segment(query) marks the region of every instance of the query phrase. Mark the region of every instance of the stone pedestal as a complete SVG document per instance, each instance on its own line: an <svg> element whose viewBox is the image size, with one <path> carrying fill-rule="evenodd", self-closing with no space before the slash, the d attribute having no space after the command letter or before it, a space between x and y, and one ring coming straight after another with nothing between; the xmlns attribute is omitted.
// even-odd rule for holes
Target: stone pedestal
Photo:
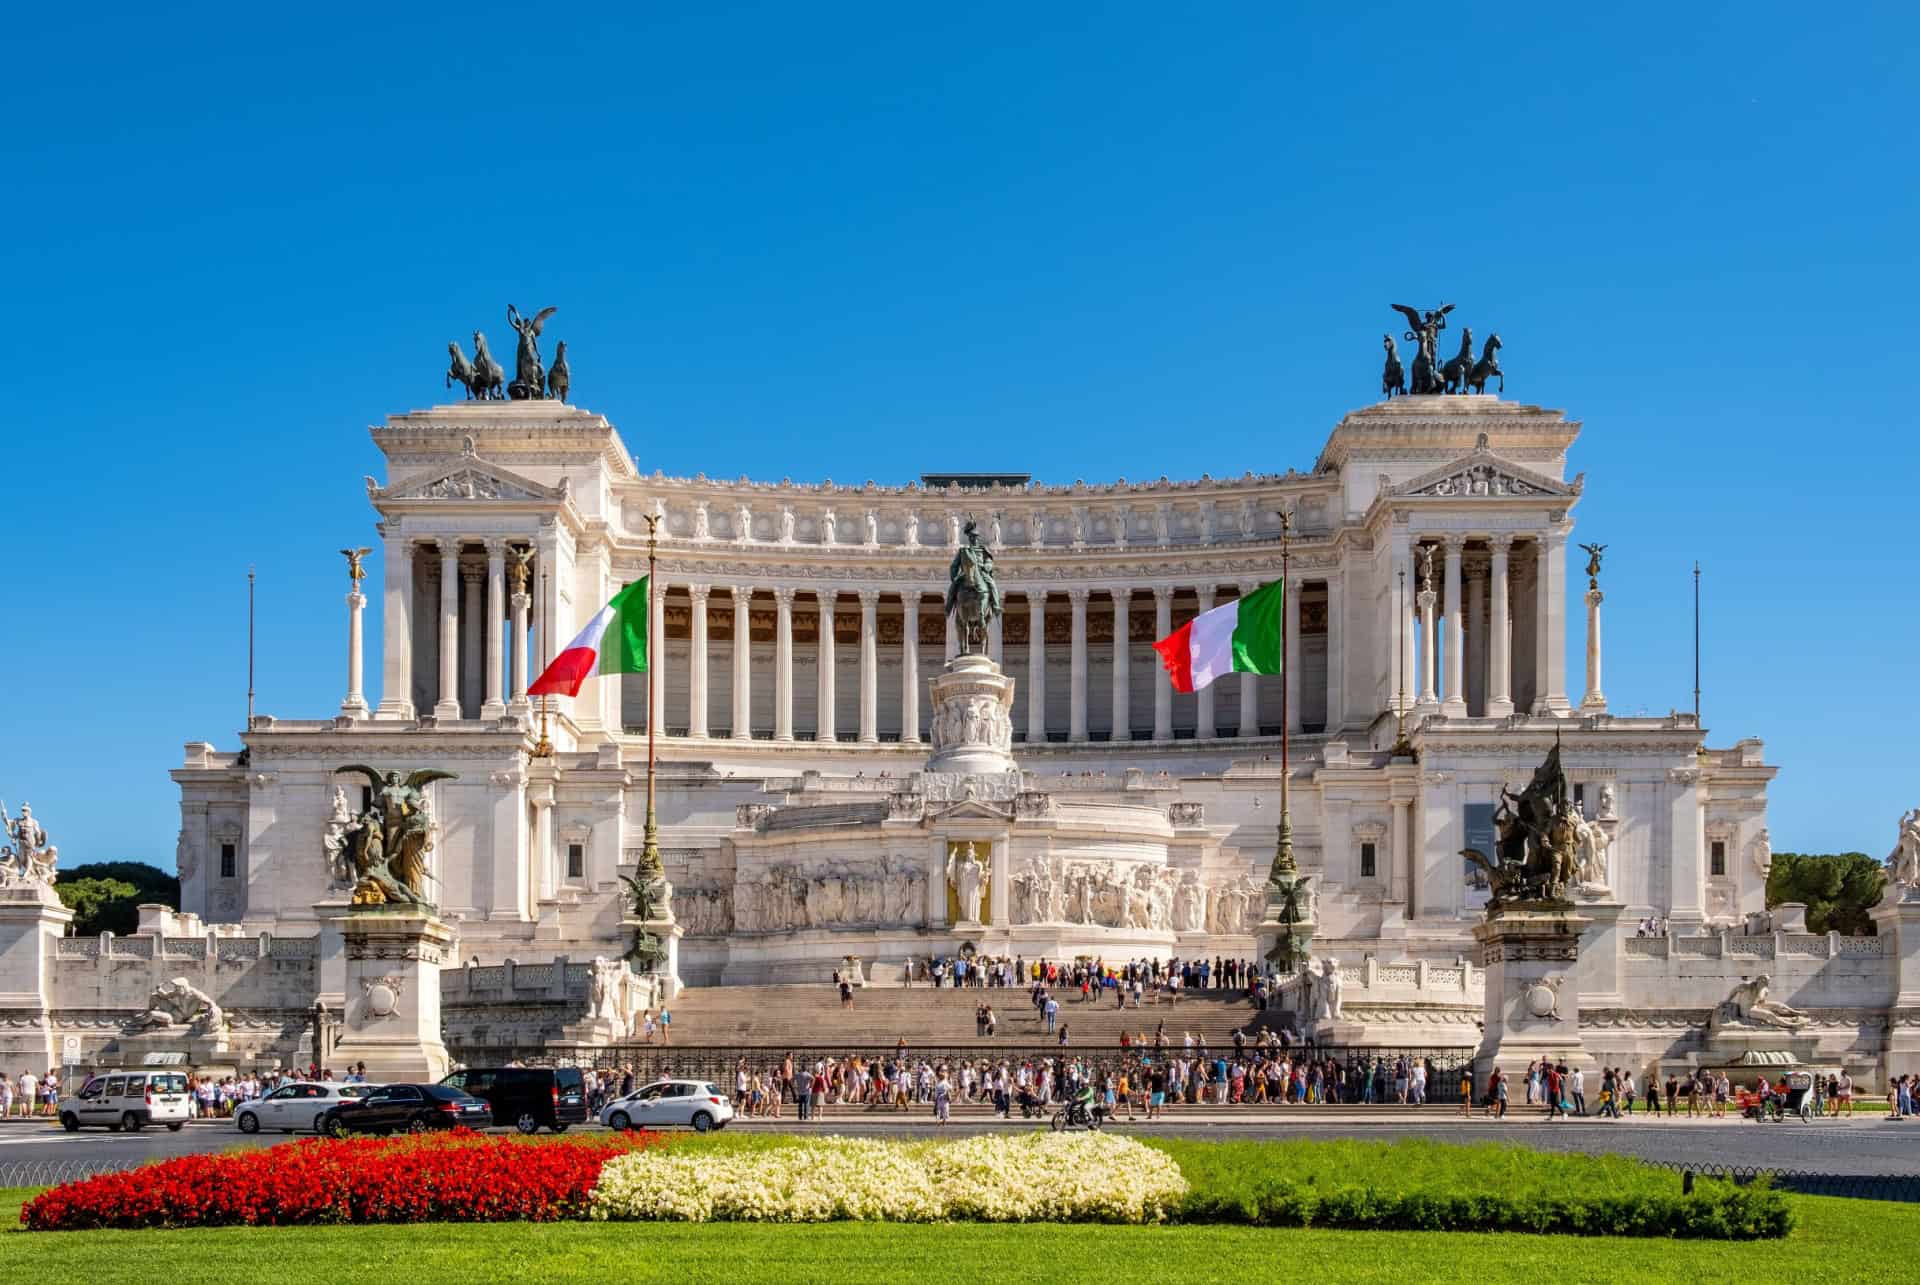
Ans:
<svg viewBox="0 0 1920 1285"><path fill-rule="evenodd" d="M666 953L665 957L649 976L657 983L663 1002L675 998L683 986L679 969L680 942L685 930L671 914L672 884L662 881L663 893L657 904L665 908L665 915L647 920L636 919L630 911L622 915L623 934L630 942L636 931L645 930L659 938Z"/></svg>
<svg viewBox="0 0 1920 1285"><path fill-rule="evenodd" d="M1887 1081L1902 1074L1920 1073L1920 888L1890 882L1881 903L1871 911L1878 937L1886 940L1889 962L1895 971L1896 993L1889 1014L1884 1075Z"/></svg>
<svg viewBox="0 0 1920 1285"><path fill-rule="evenodd" d="M441 967L455 956L455 936L452 929L423 907L359 909L339 921L345 945L345 1002L341 1036L331 1053L330 1065L337 1077L348 1065L363 1062L372 1081L434 1081L447 1072L449 1060L441 1035Z"/></svg>
<svg viewBox="0 0 1920 1285"><path fill-rule="evenodd" d="M74 917L48 886L34 881L0 889L0 1009L5 1009L10 1020L0 1024L0 1067L30 1067L38 1073L58 1063L58 1049L51 1022L51 978L56 940L62 936Z"/></svg>
<svg viewBox="0 0 1920 1285"><path fill-rule="evenodd" d="M936 773L1003 775L1015 769L1011 749L1011 710L1015 684L987 655L963 654L948 661L944 671L929 682L932 703L931 740L933 750L925 770Z"/></svg>
<svg viewBox="0 0 1920 1285"><path fill-rule="evenodd" d="M1596 586L1590 588L1584 597L1588 610L1586 658L1586 690L1580 708L1585 713L1604 713L1608 707L1601 685L1602 663L1601 620L1601 606L1605 595Z"/></svg>
<svg viewBox="0 0 1920 1285"><path fill-rule="evenodd" d="M1580 936L1593 920L1568 907L1504 910L1473 926L1486 976L1482 1041L1475 1057L1476 1083L1481 1086L1492 1068L1499 1065L1517 1090L1529 1062L1544 1058L1578 1067L1586 1061L1579 1025L1579 987L1575 974Z"/></svg>

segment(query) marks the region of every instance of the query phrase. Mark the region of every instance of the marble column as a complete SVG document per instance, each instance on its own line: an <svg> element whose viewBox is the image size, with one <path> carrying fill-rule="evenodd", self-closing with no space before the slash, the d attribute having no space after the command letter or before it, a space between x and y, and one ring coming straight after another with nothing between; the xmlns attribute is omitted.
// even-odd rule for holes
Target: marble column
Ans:
<svg viewBox="0 0 1920 1285"><path fill-rule="evenodd" d="M655 731L658 737L667 737L670 720L667 712L665 675L667 666L665 631L664 626L668 585L656 570L650 590L651 598L649 613L648 672L645 678L650 685L648 718L656 723Z"/></svg>
<svg viewBox="0 0 1920 1285"><path fill-rule="evenodd" d="M1045 743L1047 739L1045 712L1046 694L1046 675L1045 626L1046 592L1042 590L1028 592L1029 620L1029 650L1027 684L1027 743L1036 745Z"/></svg>
<svg viewBox="0 0 1920 1285"><path fill-rule="evenodd" d="M707 608L710 595L710 585L697 583L688 585L690 601L690 676L688 692L688 734L691 738L706 739L708 732L708 623Z"/></svg>
<svg viewBox="0 0 1920 1285"><path fill-rule="evenodd" d="M382 690L376 717L384 719L411 719L416 715L411 695L413 675L413 599L414 547L412 541L396 533L388 533L383 540L383 647Z"/></svg>
<svg viewBox="0 0 1920 1285"><path fill-rule="evenodd" d="M1154 717L1153 740L1157 742L1169 742L1173 739L1171 675L1159 665L1154 688ZM1172 633L1171 613L1173 590L1170 586L1154 586L1153 591L1155 606L1155 638L1165 638Z"/></svg>
<svg viewBox="0 0 1920 1285"><path fill-rule="evenodd" d="M829 590L816 593L818 608L818 683L817 687L818 703L816 741L831 744L837 741L835 710L836 691L834 622L835 592Z"/></svg>
<svg viewBox="0 0 1920 1285"><path fill-rule="evenodd" d="M1510 585L1509 564L1512 536L1496 534L1491 541L1491 564L1489 576L1490 602L1487 646L1488 666L1488 682L1485 712L1487 717L1506 718L1514 712L1511 683L1512 629L1510 615Z"/></svg>
<svg viewBox="0 0 1920 1285"><path fill-rule="evenodd" d="M1344 616L1344 572L1337 567L1327 577L1327 666L1326 727L1329 732L1336 731L1345 725L1345 691Z"/></svg>
<svg viewBox="0 0 1920 1285"><path fill-rule="evenodd" d="M363 691L363 632L362 613L367 599L359 590L358 582L354 582L346 598L349 614L347 672L347 691L340 708L341 716L349 718L366 718L369 712Z"/></svg>
<svg viewBox="0 0 1920 1285"><path fill-rule="evenodd" d="M860 608L859 677L859 744L875 746L878 742L877 719L877 606L880 592L872 589L863 589L858 592Z"/></svg>
<svg viewBox="0 0 1920 1285"><path fill-rule="evenodd" d="M1423 586L1417 596L1419 611L1419 627L1422 654L1420 660L1419 691L1416 708L1430 710L1438 707L1438 694L1436 690L1438 639L1435 612L1439 596L1432 588Z"/></svg>
<svg viewBox="0 0 1920 1285"><path fill-rule="evenodd" d="M988 912L992 925L1005 930L1010 924L1010 886L1012 881L1009 866L1009 843L1004 839L989 841L989 866L990 880Z"/></svg>
<svg viewBox="0 0 1920 1285"><path fill-rule="evenodd" d="M987 636L987 654L996 666L1003 666L1003 615L995 615L989 624Z"/></svg>
<svg viewBox="0 0 1920 1285"><path fill-rule="evenodd" d="M920 742L919 715L919 625L921 594L908 591L902 598L903 625L901 707L901 738L903 743L914 744Z"/></svg>
<svg viewBox="0 0 1920 1285"><path fill-rule="evenodd" d="M792 607L795 592L791 587L780 586L773 589L776 607L774 741L793 742L793 662Z"/></svg>
<svg viewBox="0 0 1920 1285"><path fill-rule="evenodd" d="M1284 663L1288 702L1288 730L1298 735L1303 725L1303 711L1301 695L1301 599L1304 582L1296 577L1286 587L1284 599L1286 645Z"/></svg>
<svg viewBox="0 0 1920 1285"><path fill-rule="evenodd" d="M1595 585L1584 594L1587 610L1586 669L1586 690L1581 706L1583 713L1605 713L1607 706L1601 683L1601 605L1604 599L1603 593Z"/></svg>
<svg viewBox="0 0 1920 1285"><path fill-rule="evenodd" d="M1390 629L1389 646L1398 645L1400 661L1387 676L1391 688L1389 705L1397 715L1409 711L1417 689L1416 641L1420 631L1420 618L1417 607L1418 582L1413 539L1403 536L1394 552L1393 579L1387 587L1393 604L1388 616Z"/></svg>
<svg viewBox="0 0 1920 1285"><path fill-rule="evenodd" d="M482 638L484 634L482 618L485 581L485 566L462 566L461 577L464 590L463 625L461 632L461 699L462 717L478 718L482 700L483 672Z"/></svg>
<svg viewBox="0 0 1920 1285"><path fill-rule="evenodd" d="M1259 736L1258 685L1259 675L1243 672L1235 676L1238 692L1238 735L1243 738ZM1243 601L1259 588L1258 582L1244 581L1238 584L1239 599ZM1292 670L1291 647L1286 662L1286 669ZM1297 622L1290 625L1297 631ZM1291 607L1291 591L1288 596Z"/></svg>
<svg viewBox="0 0 1920 1285"><path fill-rule="evenodd" d="M1565 714L1571 710L1567 697L1565 653L1566 613L1565 568L1565 532L1547 532L1538 542L1540 561L1537 570L1536 612L1537 616L1536 686L1538 693L1534 713Z"/></svg>
<svg viewBox="0 0 1920 1285"><path fill-rule="evenodd" d="M952 618L943 617L944 649L944 660L950 664L959 654L959 642L960 632L956 622Z"/></svg>
<svg viewBox="0 0 1920 1285"><path fill-rule="evenodd" d="M1087 618L1088 589L1077 587L1068 589L1071 613L1070 690L1070 717L1069 740L1076 743L1088 741L1087 701L1088 691Z"/></svg>
<svg viewBox="0 0 1920 1285"><path fill-rule="evenodd" d="M459 654L458 622L459 610L459 541L443 538L439 543L440 567L440 586L439 695L433 715L440 720L458 720L460 716L458 684Z"/></svg>
<svg viewBox="0 0 1920 1285"><path fill-rule="evenodd" d="M539 899L543 901L553 900L558 890L551 832L551 812L555 797L555 787L551 781L540 781L529 786L527 794L534 811L529 847Z"/></svg>
<svg viewBox="0 0 1920 1285"><path fill-rule="evenodd" d="M1444 540L1445 689L1441 709L1447 717L1464 717L1467 710L1464 687L1464 612L1462 571L1464 541L1458 536L1449 535Z"/></svg>
<svg viewBox="0 0 1920 1285"><path fill-rule="evenodd" d="M1399 899L1404 901L1406 918L1412 919L1418 912L1419 855L1413 841L1412 818L1413 798L1395 795L1391 800L1393 862L1395 872L1393 882L1398 885Z"/></svg>
<svg viewBox="0 0 1920 1285"><path fill-rule="evenodd" d="M506 709L503 693L503 655L502 634L505 624L506 607L505 540L487 540L487 594L484 636L485 656L485 694L480 706L480 718L495 719L504 717Z"/></svg>
<svg viewBox="0 0 1920 1285"><path fill-rule="evenodd" d="M1486 610L1486 582L1485 567L1471 564L1463 569L1466 580L1466 612L1463 624L1465 632L1465 662L1466 672L1462 694L1466 702L1468 714L1472 716L1484 716L1486 695L1486 628L1484 623Z"/></svg>
<svg viewBox="0 0 1920 1285"><path fill-rule="evenodd" d="M1216 685L1209 685L1196 693L1196 738L1204 740L1213 738L1217 735L1215 701ZM1202 585L1197 588L1197 611L1203 614L1215 605L1216 588L1212 585Z"/></svg>
<svg viewBox="0 0 1920 1285"><path fill-rule="evenodd" d="M733 617L731 734L734 740L747 741L752 739L751 712L751 662L750 603L752 590L750 586L736 585L731 588Z"/></svg>
<svg viewBox="0 0 1920 1285"><path fill-rule="evenodd" d="M526 690L529 679L527 671L528 639L528 615L531 604L531 594L520 590L511 596L512 620L509 663L509 679L511 691L510 709L518 714L530 710L530 701Z"/></svg>
<svg viewBox="0 0 1920 1285"><path fill-rule="evenodd" d="M1112 667L1111 693L1112 707L1111 742L1131 741L1130 720L1130 617L1131 591L1122 587L1112 590L1113 618Z"/></svg>

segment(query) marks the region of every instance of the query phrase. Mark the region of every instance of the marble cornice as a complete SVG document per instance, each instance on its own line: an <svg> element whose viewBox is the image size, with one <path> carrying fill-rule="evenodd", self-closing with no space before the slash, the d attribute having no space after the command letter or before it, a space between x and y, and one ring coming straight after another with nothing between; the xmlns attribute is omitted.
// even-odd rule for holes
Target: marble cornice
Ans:
<svg viewBox="0 0 1920 1285"><path fill-rule="evenodd" d="M1328 478L1292 470L1283 474L1247 472L1236 478L1156 479L1140 483L1120 479L1110 482L1051 484L1032 482L1020 487L926 487L917 482L889 486L869 480L859 484L838 484L827 478L819 482L757 481L744 476L726 481L700 473L689 477L668 475L659 471L637 476L622 489L650 496L658 494L693 500L716 496L750 503L757 498L792 499L819 504L859 500L890 504L941 503L962 509L992 503L1010 503L1032 507L1061 502L1118 503L1157 500L1203 502L1217 496L1238 499L1267 490L1297 497L1338 490Z"/></svg>
<svg viewBox="0 0 1920 1285"><path fill-rule="evenodd" d="M936 549L934 556L867 546L849 546L845 557L807 552L795 560L792 546L763 546L776 556L763 562L752 557L757 547L716 543L708 550L697 545L664 551L658 561L660 580L671 585L695 578L712 583L830 581L845 584L869 582L896 585L919 583L930 593L943 591L950 553ZM1090 549L1038 557L1014 549L998 555L1003 589L1018 592L1024 585L1070 583L1139 585L1158 580L1181 584L1210 579L1226 582L1247 576L1273 577L1281 570L1278 541L1218 546L1217 551L1133 547L1102 552ZM1289 558L1293 573L1339 570L1343 562L1328 540L1297 543ZM634 578L646 571L645 553L617 546L612 560L615 574Z"/></svg>

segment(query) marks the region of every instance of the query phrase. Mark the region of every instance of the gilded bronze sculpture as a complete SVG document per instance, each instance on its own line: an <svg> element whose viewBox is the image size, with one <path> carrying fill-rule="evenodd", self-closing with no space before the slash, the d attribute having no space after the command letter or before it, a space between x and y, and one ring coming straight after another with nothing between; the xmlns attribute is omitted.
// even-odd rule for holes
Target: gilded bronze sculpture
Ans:
<svg viewBox="0 0 1920 1285"><path fill-rule="evenodd" d="M344 548L339 552L348 559L348 573L352 587L357 590L360 582L366 578L366 572L363 565L363 558L372 552L371 547Z"/></svg>
<svg viewBox="0 0 1920 1285"><path fill-rule="evenodd" d="M1580 826L1568 790L1558 741L1519 796L1503 789L1495 816L1496 849L1492 858L1474 848L1463 849L1461 855L1486 871L1490 891L1489 916L1507 908L1560 909L1569 905L1566 894L1576 879Z"/></svg>
<svg viewBox="0 0 1920 1285"><path fill-rule="evenodd" d="M423 788L434 781L457 779L454 773L429 769L416 770L403 779L397 770L384 771L363 765L349 765L335 769L335 774L353 773L366 777L372 803L341 834L348 864L356 880L352 894L353 905L432 905L425 886L430 878L425 857L432 851L434 824Z"/></svg>

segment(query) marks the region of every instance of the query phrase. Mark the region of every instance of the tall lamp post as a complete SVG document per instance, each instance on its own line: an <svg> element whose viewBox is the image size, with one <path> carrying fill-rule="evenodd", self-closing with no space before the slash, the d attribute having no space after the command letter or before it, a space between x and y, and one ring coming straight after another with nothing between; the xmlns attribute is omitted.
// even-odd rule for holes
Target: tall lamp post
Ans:
<svg viewBox="0 0 1920 1285"><path fill-rule="evenodd" d="M1283 974L1292 974L1307 957L1314 927L1309 910L1304 904L1309 877L1300 876L1294 856L1290 811L1290 714L1287 676L1283 675L1281 694L1281 763L1280 804L1276 850L1270 870L1267 920L1279 928L1266 959ZM1288 510L1279 510L1283 592L1281 648L1284 669L1289 643L1287 622L1291 614L1284 596L1293 592L1289 577L1292 515Z"/></svg>
<svg viewBox="0 0 1920 1285"><path fill-rule="evenodd" d="M643 845L636 875L639 882L649 888L657 887L665 876L658 845L656 806L656 713L654 705L655 682L653 668L658 659L649 652L647 658L646 691L647 746L646 805L643 833ZM646 616L650 647L654 629L656 600L657 527L661 516L649 513L644 515L648 531L647 609ZM663 625L658 634L664 647L665 631Z"/></svg>

